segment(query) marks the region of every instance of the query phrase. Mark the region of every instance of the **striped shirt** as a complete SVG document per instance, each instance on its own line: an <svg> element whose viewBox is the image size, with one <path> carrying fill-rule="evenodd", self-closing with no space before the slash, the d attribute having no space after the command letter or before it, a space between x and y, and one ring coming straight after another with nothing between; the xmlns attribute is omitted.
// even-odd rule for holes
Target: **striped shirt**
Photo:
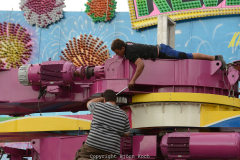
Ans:
<svg viewBox="0 0 240 160"><path fill-rule="evenodd" d="M90 102L88 106L89 111L93 114L93 118L92 120L90 132L87 139L86 144L89 146L93 147L93 148L105 151L118 155L120 155L120 142L122 134L130 132L130 129L129 120L125 112L119 108L119 106L114 105L108 102L104 103L100 103Z"/></svg>

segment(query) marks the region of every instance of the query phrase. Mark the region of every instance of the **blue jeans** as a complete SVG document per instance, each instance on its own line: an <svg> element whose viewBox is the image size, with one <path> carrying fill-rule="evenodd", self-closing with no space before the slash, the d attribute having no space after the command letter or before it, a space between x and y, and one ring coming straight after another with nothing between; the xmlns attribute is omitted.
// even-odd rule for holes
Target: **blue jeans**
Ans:
<svg viewBox="0 0 240 160"><path fill-rule="evenodd" d="M167 45L163 44L158 44L159 50L159 57L157 58L170 59L193 59L193 57L192 53L187 53L174 50L174 49Z"/></svg>

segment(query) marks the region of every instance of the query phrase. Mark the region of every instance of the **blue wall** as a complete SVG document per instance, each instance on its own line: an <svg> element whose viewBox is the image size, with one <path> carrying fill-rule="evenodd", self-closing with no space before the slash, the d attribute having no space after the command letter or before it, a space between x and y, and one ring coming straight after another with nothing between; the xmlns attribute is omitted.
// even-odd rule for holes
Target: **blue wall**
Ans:
<svg viewBox="0 0 240 160"><path fill-rule="evenodd" d="M229 44L233 37L234 33L240 32L240 15L234 16L226 16L207 18L196 19L185 21L178 22L176 28L176 34L175 38L176 38L175 44L176 46L175 50L182 50L188 52L195 52L202 53L210 55L216 55L218 54L223 55L227 63L237 60L240 60L240 44L236 47L236 43L239 37L239 35L235 41L234 47L229 47L228 49Z"/></svg>
<svg viewBox="0 0 240 160"><path fill-rule="evenodd" d="M129 15L129 13L125 12L117 12L115 18L110 22L105 22L93 23L91 18L84 12L64 12L64 18L58 22L50 26L46 29L38 28L31 26L26 22L22 11L0 11L0 23L4 22L19 23L28 30L33 41L33 54L31 59L31 63L39 63L43 61L47 61L50 56L54 60L58 60L62 50L66 47L66 43L74 37L78 37L82 34L91 34L95 37L98 37L104 41L110 51L111 42L117 37L126 41L131 41L140 43L153 44L157 44L157 26L147 28L139 31L132 30ZM235 32L240 32L240 18L238 14L234 16L227 16L204 18L195 19L177 22L175 40L176 48L174 49L186 52L197 52L211 55L222 54L228 63L229 62L240 59L239 53L240 51L240 44L239 46L227 48ZM111 50L109 54L113 55L114 54ZM238 40L237 36L236 42Z"/></svg>

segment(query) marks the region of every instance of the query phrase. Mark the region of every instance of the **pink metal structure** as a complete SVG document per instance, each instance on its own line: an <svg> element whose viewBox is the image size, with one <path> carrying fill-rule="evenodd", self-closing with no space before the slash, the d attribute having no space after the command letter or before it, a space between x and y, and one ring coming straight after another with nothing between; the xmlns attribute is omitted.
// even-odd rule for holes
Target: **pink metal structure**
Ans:
<svg viewBox="0 0 240 160"><path fill-rule="evenodd" d="M71 62L61 61L48 61L41 64L26 65L21 67L20 69L0 70L0 81L5 83L0 83L0 114L23 115L31 113L38 112L38 106L42 112L77 111L86 109L86 102L93 97L97 97L108 88L118 92L125 88L135 72L137 66L125 59L116 56L106 61L106 63L100 66L90 66L77 68ZM127 97L127 103L131 103L131 99L132 95L143 93L174 92L205 93L221 95L239 97L238 86L240 67L240 61L228 64L225 71L220 70L221 65L221 61L189 60L143 60L145 65L144 71L137 80L134 87L124 91L120 96ZM202 133L178 132L167 134L162 137L156 135L161 129L154 129L142 131L133 130L139 136L133 134L133 137L122 138L121 145L121 153L120 159L157 159L161 160L182 159L212 159L216 158L225 159L239 159L239 133ZM2 149L11 156L11 160L22 160L22 157L27 156L34 159L51 160L60 160L73 159L76 152L86 140L87 136L78 136L74 137L66 137L35 139L31 141L33 149L22 150L5 147ZM121 157L123 155L127 157Z"/></svg>
<svg viewBox="0 0 240 160"><path fill-rule="evenodd" d="M87 109L85 105L88 99L98 96L107 89L111 89L118 92L125 88L135 72L136 66L125 59L116 56L108 60L101 66L91 66L76 68L71 62L59 61L48 61L41 64L27 65L23 66L19 69L0 70L0 84L0 114L15 115L23 115L38 112L38 101L41 112L53 112L70 111L75 112ZM144 60L145 68L143 72L136 82L134 88L125 90L122 94L129 95L129 102L131 102L131 95L139 93L174 92L206 93L239 97L238 89L239 69L237 69L238 62L231 64L226 72L219 69L221 65L221 61L189 60ZM228 92L231 87L231 93Z"/></svg>
<svg viewBox="0 0 240 160"><path fill-rule="evenodd" d="M184 132L180 133L177 132L173 133L167 134L162 138L161 145L160 143L162 153L164 156L170 159L179 159L177 158L186 159L239 159L240 157L239 149L240 141L240 134L238 133L196 133Z"/></svg>
<svg viewBox="0 0 240 160"><path fill-rule="evenodd" d="M163 136L162 141L158 140L157 135L150 135L127 137L122 138L121 143L121 156L117 157L120 159L150 159L164 160L183 159L240 159L239 149L240 141L240 137L239 133L204 133L176 132L174 133L170 133ZM76 151L80 148L87 138L87 136L77 136L75 137L59 137L39 139L34 139L31 141L33 149L22 150L20 149L15 149L7 147L3 147L3 150L7 153L12 155L11 160L22 160L22 157L32 157L33 159L37 159L52 160L59 160L74 159Z"/></svg>

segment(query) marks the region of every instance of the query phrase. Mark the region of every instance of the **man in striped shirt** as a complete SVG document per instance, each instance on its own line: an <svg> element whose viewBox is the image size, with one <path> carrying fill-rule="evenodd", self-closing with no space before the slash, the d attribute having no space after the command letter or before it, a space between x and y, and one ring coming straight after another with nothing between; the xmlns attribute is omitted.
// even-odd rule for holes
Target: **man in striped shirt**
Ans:
<svg viewBox="0 0 240 160"><path fill-rule="evenodd" d="M90 132L87 139L86 143L79 149L81 150L77 152L75 160L90 159L116 159L119 154L120 156L120 144L121 136L129 136L130 130L129 120L125 112L119 108L116 104L116 98L117 100L116 93L112 90L107 90L103 93L103 97L97 98L90 100L87 104L88 109L93 115Z"/></svg>

